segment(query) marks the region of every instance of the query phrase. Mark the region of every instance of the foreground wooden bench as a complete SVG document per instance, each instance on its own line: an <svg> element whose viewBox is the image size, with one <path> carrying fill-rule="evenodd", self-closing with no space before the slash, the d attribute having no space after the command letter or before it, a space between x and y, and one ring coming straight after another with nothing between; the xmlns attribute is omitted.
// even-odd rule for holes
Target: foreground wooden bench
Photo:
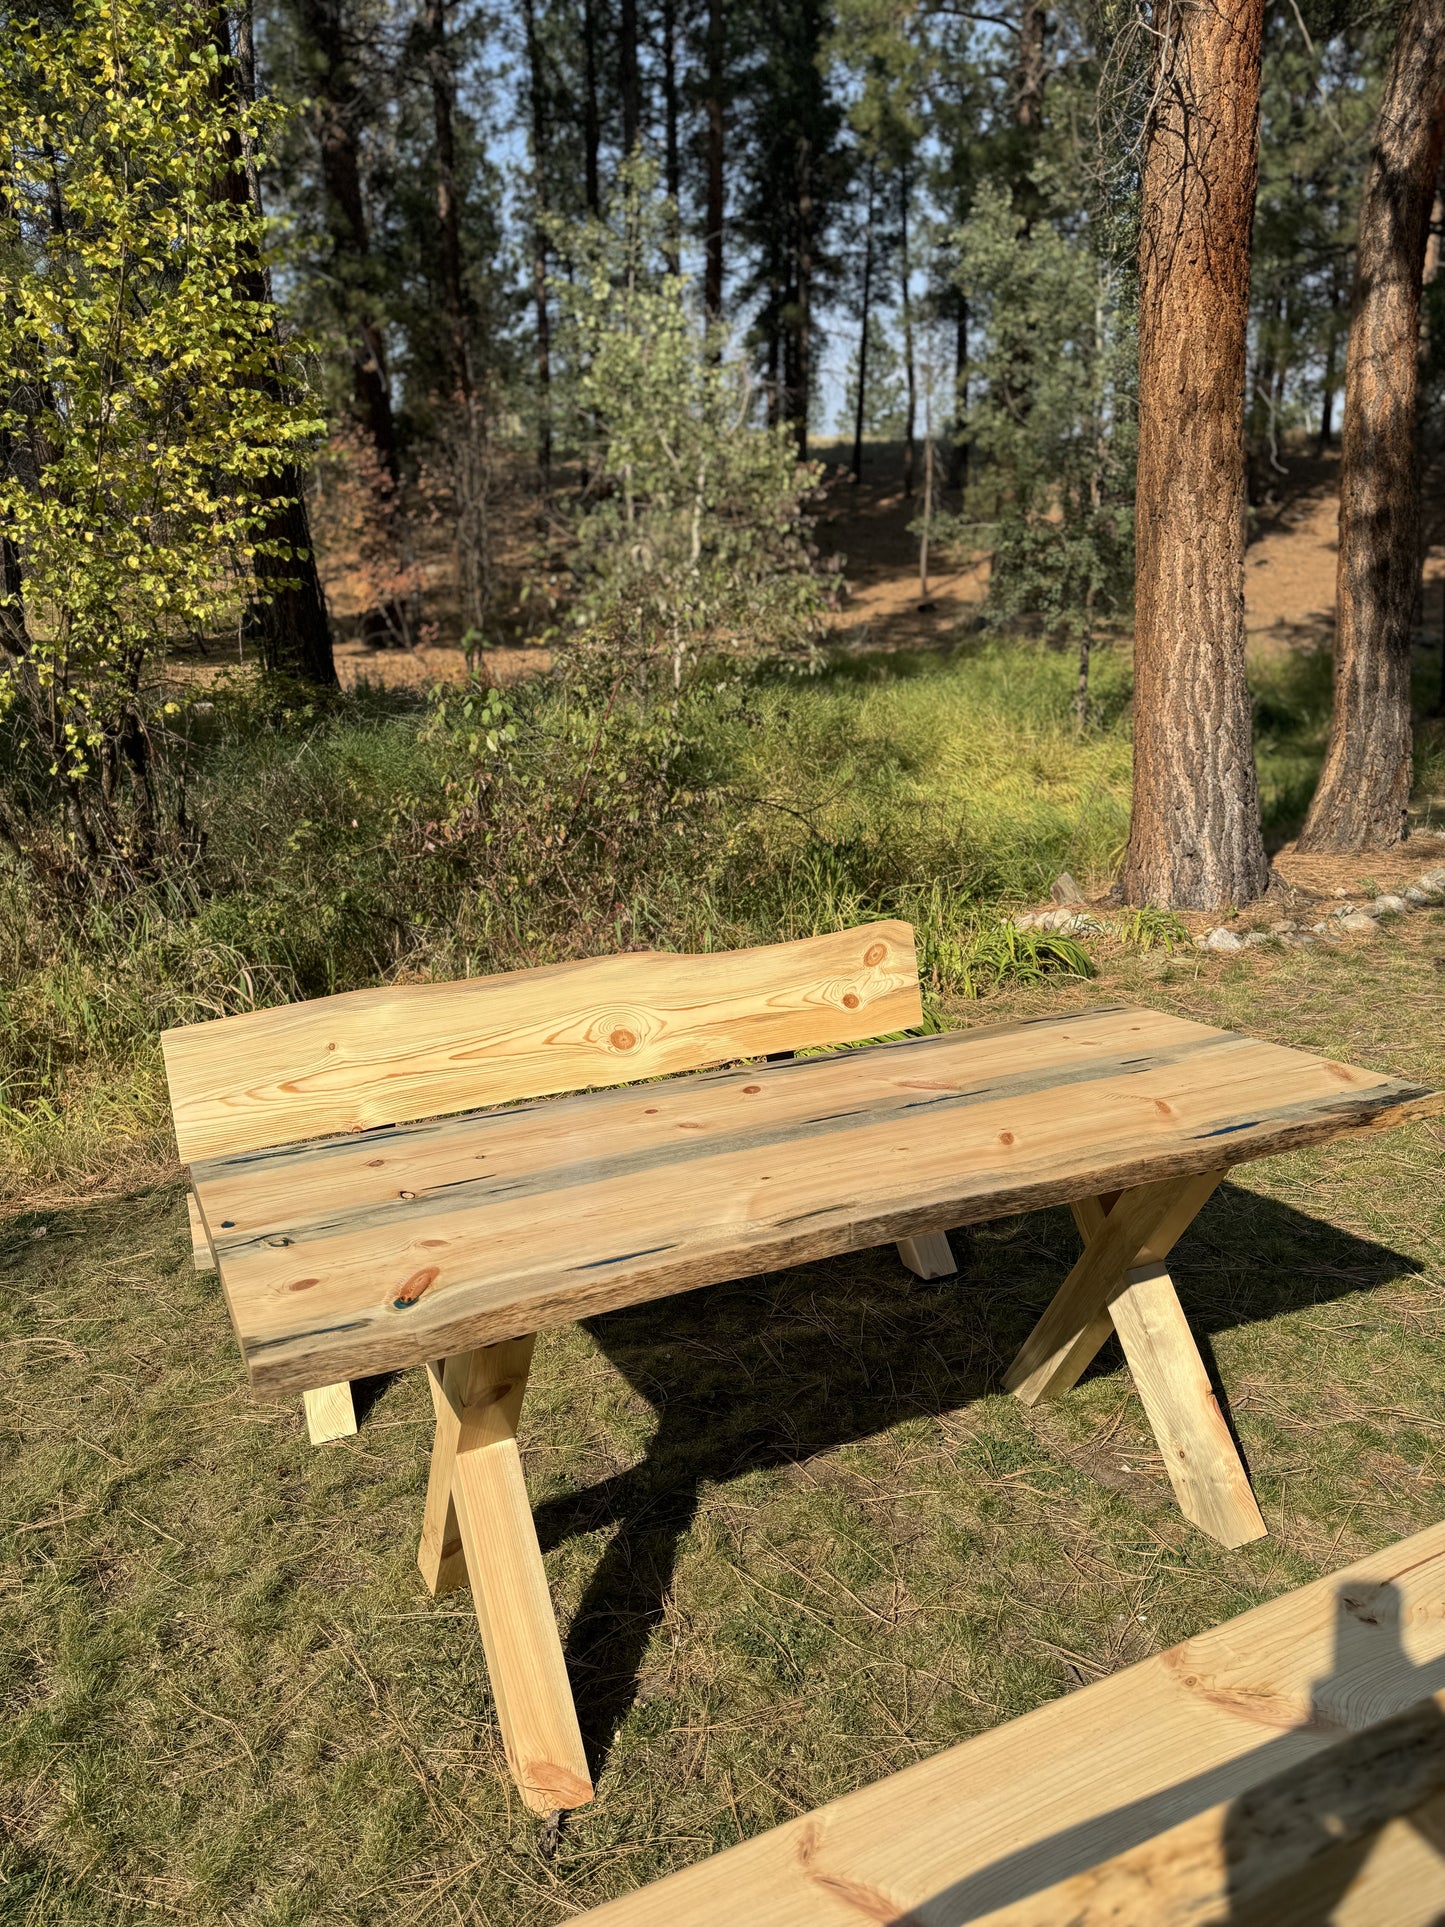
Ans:
<svg viewBox="0 0 1445 1927"><path fill-rule="evenodd" d="M584 1802L592 1792L517 1451L517 1421L538 1330L605 1310L891 1240L912 1269L935 1277L953 1269L946 1228L1071 1202L1086 1246L1007 1376L1026 1403L1063 1393L1116 1330L1185 1514L1228 1546L1262 1535L1264 1525L1165 1268L1169 1252L1232 1164L1440 1109L1442 1099L1418 1087L1150 1010L1110 1009L796 1059L790 1053L902 1031L922 1020L911 929L886 923L790 944L718 956L632 955L459 983L365 991L168 1032L163 1039L179 1146L252 1383L265 1391L318 1392L352 1425L347 1380L424 1363L438 1419L418 1563L433 1593L470 1582L509 1760L528 1803L542 1813ZM700 1066L742 1059L751 1067L699 1073Z"/></svg>
<svg viewBox="0 0 1445 1927"><path fill-rule="evenodd" d="M928 1927L1201 1927L1205 1922L1256 1927L1430 1927L1445 1917L1445 1526L1437 1526L1169 1650L584 1916L587 1927Z"/></svg>

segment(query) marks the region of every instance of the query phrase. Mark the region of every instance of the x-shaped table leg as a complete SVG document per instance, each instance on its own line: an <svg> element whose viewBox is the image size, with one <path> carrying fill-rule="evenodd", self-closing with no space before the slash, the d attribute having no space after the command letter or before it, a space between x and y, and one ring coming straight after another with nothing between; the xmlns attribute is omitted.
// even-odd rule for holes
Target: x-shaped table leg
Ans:
<svg viewBox="0 0 1445 1927"><path fill-rule="evenodd" d="M535 1341L527 1337L459 1354L428 1370L437 1423L418 1564L433 1595L470 1582L507 1760L526 1804L540 1815L585 1804L593 1793L515 1435Z"/></svg>
<svg viewBox="0 0 1445 1927"><path fill-rule="evenodd" d="M1060 1395L1075 1383L1112 1330L1116 1331L1183 1513L1199 1528L1231 1548L1265 1535L1265 1527L1164 1261L1223 1176L1222 1172L1189 1179L1168 1180L1099 1199L1086 1199L1072 1208L1086 1248L1014 1362L1004 1382L1028 1404Z"/></svg>

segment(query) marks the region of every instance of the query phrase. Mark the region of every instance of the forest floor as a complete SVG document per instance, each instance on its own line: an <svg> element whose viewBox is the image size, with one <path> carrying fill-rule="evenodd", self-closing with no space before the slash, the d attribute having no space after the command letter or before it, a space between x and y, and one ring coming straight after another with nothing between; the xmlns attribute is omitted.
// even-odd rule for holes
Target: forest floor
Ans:
<svg viewBox="0 0 1445 1927"><path fill-rule="evenodd" d="M36 1927L100 1927L158 1917L197 1923L456 1923L542 1927L1117 1669L1439 1518L1445 1445L1438 1394L1445 1349L1445 1218L1438 1178L1445 1127L1440 1120L1241 1167L1183 1242L1172 1270L1248 1462L1270 1536L1227 1553L1183 1521L1128 1376L1111 1351L1068 1398L1030 1413L1000 1390L1000 1372L1077 1252L1067 1212L1043 1211L957 1235L960 1279L922 1284L885 1248L714 1288L543 1334L522 1427L529 1481L596 1775L595 1803L570 1815L549 1860L505 1770L468 1594L430 1601L414 1567L432 1416L420 1373L363 1384L357 1437L313 1451L296 1401L245 1390L215 1276L192 1271L181 1183L22 1212L0 1226L0 1792L0 1915ZM1131 999L1408 1076L1444 1080L1445 912L1422 912L1369 948L1214 957L1103 950L1098 978L1013 989L946 1013L966 1025Z"/></svg>

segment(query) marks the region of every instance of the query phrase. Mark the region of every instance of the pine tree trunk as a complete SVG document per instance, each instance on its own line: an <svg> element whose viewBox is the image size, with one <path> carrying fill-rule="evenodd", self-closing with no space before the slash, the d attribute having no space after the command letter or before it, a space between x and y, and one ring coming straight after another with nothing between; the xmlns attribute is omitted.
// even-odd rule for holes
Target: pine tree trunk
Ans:
<svg viewBox="0 0 1445 1927"><path fill-rule="evenodd" d="M623 149L625 158L632 155L640 139L641 123L641 90L638 45L637 0L620 0L620 88L623 123Z"/></svg>
<svg viewBox="0 0 1445 1927"><path fill-rule="evenodd" d="M969 335L969 309L966 297L959 293L955 322L954 411L950 427L950 440L947 469L949 485L962 497L968 483L969 451L967 439Z"/></svg>
<svg viewBox="0 0 1445 1927"><path fill-rule="evenodd" d="M1243 572L1245 527L1244 390L1251 233L1256 176L1263 0L1204 0L1171 16L1146 137L1140 266L1138 451L1133 813L1120 891L1128 902L1213 910L1259 897L1267 883L1245 671Z"/></svg>
<svg viewBox="0 0 1445 1927"><path fill-rule="evenodd" d="M813 229L814 211L811 187L811 146L806 138L801 141L799 162L796 350L796 385L794 393L794 417L799 461L806 461L808 453L809 411L812 378L811 347L813 276Z"/></svg>
<svg viewBox="0 0 1445 1927"><path fill-rule="evenodd" d="M868 193L865 223L865 246L861 292L861 309L853 451L851 468L855 483L861 482L862 455L866 405L870 310L874 249L874 206L876 171L875 162L870 158L868 169Z"/></svg>
<svg viewBox="0 0 1445 1927"><path fill-rule="evenodd" d="M1421 506L1416 434L1421 284L1431 206L1445 137L1445 0L1408 0L1399 27L1364 184L1345 380L1342 438L1333 714L1325 761L1299 840L1300 850L1341 851L1389 847L1406 837L1412 769L1411 630L1417 586Z"/></svg>
<svg viewBox="0 0 1445 1927"><path fill-rule="evenodd" d="M471 313L463 274L460 197L458 193L455 142L455 79L447 43L446 0L425 0L424 24L432 101L437 175L437 209L448 323L452 390L450 402L460 415L460 434L452 466L456 509L455 542L463 632L481 631L485 611L486 557L484 439L472 368L470 333Z"/></svg>
<svg viewBox="0 0 1445 1927"><path fill-rule="evenodd" d="M600 212L600 119L598 97L597 40L597 0L584 0L583 17L584 88L583 97L584 177L585 202L588 213L595 216Z"/></svg>
<svg viewBox="0 0 1445 1927"><path fill-rule="evenodd" d="M900 244L901 316L903 329L906 390L906 407L903 485L904 497L912 497L914 490L916 406L916 376L911 291L911 262L909 240L910 185L907 167L900 170Z"/></svg>
<svg viewBox="0 0 1445 1927"><path fill-rule="evenodd" d="M522 0L529 80L533 190L532 263L538 417L536 454L539 487L544 500L550 496L552 451L550 323L547 283L547 241L545 221L547 209L545 78L536 23L535 0Z"/></svg>
<svg viewBox="0 0 1445 1927"><path fill-rule="evenodd" d="M704 304L708 320L716 322L721 318L724 274L725 168L725 105L724 98L726 57L724 0L708 0L707 24L705 261Z"/></svg>
<svg viewBox="0 0 1445 1927"><path fill-rule="evenodd" d="M673 205L665 252L667 270L674 276L681 274L679 212L681 193L681 174L679 140L679 99L677 65L677 0L663 0L661 18L663 49L664 139L664 165L666 191Z"/></svg>
<svg viewBox="0 0 1445 1927"><path fill-rule="evenodd" d="M316 563L300 474L291 462L258 480L258 491L268 503L268 515L256 538L266 546L278 545L282 553L256 555L254 566L256 589L243 614L242 635L255 648L266 671L330 689L338 685L328 613ZM249 102L255 98L255 73L250 4L236 10L233 60L232 23L223 9L216 19L216 40L221 59L217 85ZM224 191L235 202L250 202L258 218L262 213L259 176L252 154L237 139L229 154ZM257 259L243 273L243 295L266 307L268 333L274 335L269 282L262 263ZM273 376L267 381L271 393L280 396L280 382Z"/></svg>
<svg viewBox="0 0 1445 1927"><path fill-rule="evenodd" d="M345 25L338 0L302 0L303 26L316 54L312 93L312 111L317 131L333 253L350 271L345 279L353 286L370 255L370 239L361 184L359 152L352 118L355 89L349 69ZM394 487L400 482L400 465L381 326L363 284L354 305L352 319L356 337L353 350L353 375L357 409L372 439L380 465Z"/></svg>

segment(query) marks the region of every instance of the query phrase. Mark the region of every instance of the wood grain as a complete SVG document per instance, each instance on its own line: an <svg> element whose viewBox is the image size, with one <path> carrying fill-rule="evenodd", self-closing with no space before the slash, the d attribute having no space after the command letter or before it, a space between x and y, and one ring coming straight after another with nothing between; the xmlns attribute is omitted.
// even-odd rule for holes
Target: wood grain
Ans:
<svg viewBox="0 0 1445 1927"><path fill-rule="evenodd" d="M584 1088L606 1087L767 1053L849 1043L916 1026L922 1016L912 929L891 921L782 944L700 956L657 952L615 956L455 982L364 990L167 1031L162 1040L178 1147L184 1162Z"/></svg>
<svg viewBox="0 0 1445 1927"><path fill-rule="evenodd" d="M304 1408L310 1442L314 1447L356 1434L357 1423L350 1380L343 1380L325 1386L306 1390L303 1395Z"/></svg>
<svg viewBox="0 0 1445 1927"><path fill-rule="evenodd" d="M1220 1166L1439 1111L1436 1092L1153 1011L1112 1009L692 1077L195 1163L192 1173L253 1383L282 1391L405 1366L687 1288L1150 1182L1220 1170Z"/></svg>
<svg viewBox="0 0 1445 1927"><path fill-rule="evenodd" d="M946 1232L937 1231L898 1241L897 1248L901 1263L918 1277L928 1280L957 1275L958 1267Z"/></svg>
<svg viewBox="0 0 1445 1927"><path fill-rule="evenodd" d="M477 1350L444 1372L441 1391L457 1422L451 1491L507 1761L527 1805L540 1814L576 1807L593 1798L590 1779L516 1441L516 1427L535 1341L527 1338Z"/></svg>
<svg viewBox="0 0 1445 1927"><path fill-rule="evenodd" d="M1110 1299L1109 1309L1132 1379L1160 1449L1167 1472L1184 1516L1230 1549L1265 1536L1266 1527L1166 1267L1157 1262L1129 1271L1124 1287Z"/></svg>
<svg viewBox="0 0 1445 1927"><path fill-rule="evenodd" d="M585 1916L591 1927L721 1927L743 1920L750 1927L957 1927L1046 1890L1316 1759L1354 1734L1445 1692L1445 1526L1436 1526L1170 1649ZM1158 1916L1148 1910L1111 1916L1117 1927L1152 1927Z"/></svg>
<svg viewBox="0 0 1445 1927"><path fill-rule="evenodd" d="M1116 1927L1136 1921L1154 1927L1306 1927L1349 1920L1388 1927L1439 1922L1445 1903L1445 1858L1427 1842L1445 1839L1445 1693L1356 1734L1336 1736L1319 1754L1081 1874L979 1917L976 1927ZM1415 1818L1425 1830L1411 1848L1410 1827L1390 1823Z"/></svg>
<svg viewBox="0 0 1445 1927"><path fill-rule="evenodd" d="M189 1232L191 1241L193 1266L198 1273L216 1269L216 1261L199 1207L194 1195L188 1192L186 1198Z"/></svg>
<svg viewBox="0 0 1445 1927"><path fill-rule="evenodd" d="M1098 1349L1102 1316L1132 1266L1165 1257L1220 1181L1222 1173L1214 1171L1123 1190L1008 1370L1004 1383L1029 1405L1045 1397L1058 1397L1075 1383Z"/></svg>

